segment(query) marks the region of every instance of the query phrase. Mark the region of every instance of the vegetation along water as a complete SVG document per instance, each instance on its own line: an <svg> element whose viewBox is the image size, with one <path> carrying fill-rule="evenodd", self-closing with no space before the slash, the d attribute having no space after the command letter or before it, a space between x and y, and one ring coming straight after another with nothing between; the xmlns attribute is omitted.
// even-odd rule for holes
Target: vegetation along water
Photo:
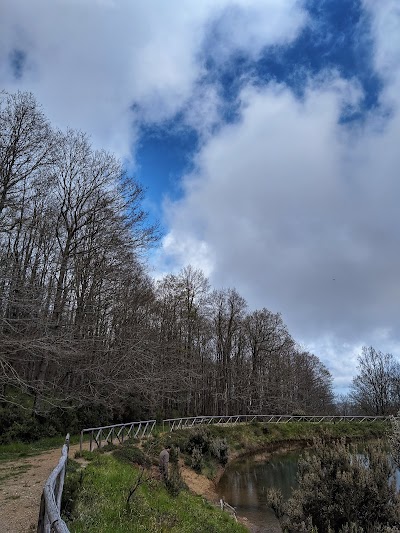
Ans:
<svg viewBox="0 0 400 533"><path fill-rule="evenodd" d="M301 347L289 331L280 313L266 308L250 309L244 297L233 287L213 288L202 270L189 265L155 280L146 263L146 255L161 238L157 226L150 223L144 210L144 190L114 154L96 148L84 132L72 130L61 131L52 125L32 93L0 91L0 444L12 446L4 452L10 456L20 444L77 432L83 428L128 421L178 416L270 413L391 415L400 409L400 367L392 354L385 354L371 346L361 348L357 373L346 396L335 396L332 373L317 355ZM217 516L216 511L203 514L207 503L194 503L183 489L176 467L176 481L166 490L146 471L128 502L127 485L117 485L125 468L135 484L137 456L126 465L119 456L95 456L86 470L69 474L75 484L65 509L74 528L81 522L86 531L100 527L100 515L109 513L116 521L112 531L126 527L146 531L185 531L195 531L206 515ZM310 443L315 436L326 439L381 436L370 426L306 426L298 425L279 429L264 425L230 429L209 428L209 433L177 433L172 436L176 449L181 449L181 461L197 472L216 479L224 465L239 455L298 441ZM161 433L144 452L151 465L164 442ZM193 526L184 526L183 515L174 514L183 498L182 509L192 510ZM118 487L110 497L96 490ZM221 531L222 523L208 525L208 531ZM115 497L113 510L101 509ZM279 515L283 508L276 495L275 507ZM393 456L400 459L400 446ZM160 501L159 505L152 500L155 494ZM295 516L286 508L285 515Z"/></svg>
<svg viewBox="0 0 400 533"><path fill-rule="evenodd" d="M363 441L384 437L388 430L388 425L383 423L343 424L268 424L257 423L226 427L217 426L178 431L172 434L159 433L148 439L139 446L138 442L129 442L121 448L113 450L111 446L103 449L103 453L82 453L91 462L83 472L74 462L70 467L73 471L68 473L65 497L65 512L71 531L108 531L113 523L113 531L147 531L151 532L172 531L203 532L244 531L243 526L235 523L227 513L223 513L200 497L191 495L185 488L181 474L183 469L190 469L205 479L210 478L216 481L220 479L227 465L232 465L235 459L257 453L269 453L275 450L311 445L315 438L324 438L334 449L336 440L345 434L348 439ZM175 452L171 454L171 481L166 487L157 477L158 454L167 441L171 443ZM217 491L213 497L216 502L218 498Z"/></svg>

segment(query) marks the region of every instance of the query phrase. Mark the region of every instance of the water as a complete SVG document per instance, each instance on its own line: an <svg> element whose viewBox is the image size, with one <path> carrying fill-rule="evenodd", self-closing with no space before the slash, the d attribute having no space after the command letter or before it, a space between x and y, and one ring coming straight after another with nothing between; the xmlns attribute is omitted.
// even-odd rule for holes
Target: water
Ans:
<svg viewBox="0 0 400 533"><path fill-rule="evenodd" d="M296 475L298 459L301 451L294 451L283 453L275 453L267 459L258 460L254 456L237 461L227 468L218 484L217 489L220 497L236 508L239 515L247 517L249 521L258 526L261 531L279 531L279 524L273 512L267 504L266 491L270 488L276 488L281 490L285 498L289 497L292 490L296 485Z"/></svg>
<svg viewBox="0 0 400 533"><path fill-rule="evenodd" d="M296 485L296 476L298 460L302 450L281 453L277 452L267 458L250 457L236 461L225 470L224 474L218 484L217 489L219 496L235 507L239 515L247 517L250 522L258 526L258 530L267 532L280 531L279 524L273 512L267 504L266 491L270 488L280 489L285 499L289 498ZM400 490L400 471L396 470L396 481L397 489Z"/></svg>

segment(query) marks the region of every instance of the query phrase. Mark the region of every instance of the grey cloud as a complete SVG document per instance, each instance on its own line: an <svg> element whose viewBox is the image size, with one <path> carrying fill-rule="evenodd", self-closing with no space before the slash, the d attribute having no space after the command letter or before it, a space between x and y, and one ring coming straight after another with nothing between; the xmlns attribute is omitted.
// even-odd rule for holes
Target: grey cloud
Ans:
<svg viewBox="0 0 400 533"><path fill-rule="evenodd" d="M306 345L315 347L318 355L327 360L342 384L346 379L339 371L342 362L353 356L351 364L346 366L346 372L355 365L354 348L366 344L378 344L379 349L385 350L385 346L400 347L400 246L398 197L400 192L398 172L400 157L397 147L400 130L400 114L394 114L383 129L377 129L375 117L371 116L361 129L338 124L343 101L358 94L358 87L331 77L330 83L312 84L304 101L300 102L285 87L272 85L262 90L248 89L243 92L242 121L226 127L203 148L197 159L197 171L186 178L186 196L168 211L171 230L170 241L190 239L191 248L195 249L194 234L210 251L210 275L214 285L235 286L247 299L252 307L268 306L271 310L281 312L295 338ZM332 354L332 342L336 344L336 358ZM334 339L327 348L326 338ZM191 261L186 255L182 262Z"/></svg>

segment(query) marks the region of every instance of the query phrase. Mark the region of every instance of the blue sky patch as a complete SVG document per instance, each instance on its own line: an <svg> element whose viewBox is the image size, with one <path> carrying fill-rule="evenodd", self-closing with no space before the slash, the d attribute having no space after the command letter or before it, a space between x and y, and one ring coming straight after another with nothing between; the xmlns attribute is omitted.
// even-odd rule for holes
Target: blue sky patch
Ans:
<svg viewBox="0 0 400 533"><path fill-rule="evenodd" d="M359 0L309 0L305 5L311 19L295 41L286 46L267 46L256 61L237 51L224 62L216 61L213 55L214 48L223 37L218 32L218 20L211 28L202 53L205 72L201 83L211 83L218 87L223 103L222 124L235 122L239 117L239 105L238 96L245 83L251 82L262 87L272 82L282 83L288 86L298 98L302 98L310 78L330 70L337 70L344 79L357 79L365 95L357 107L345 106L340 119L342 123L363 119L367 111L378 106L379 96L383 85L372 65L372 43L370 33L370 21L363 10ZM149 189L149 199L159 205L162 197L166 192L174 199L180 196L179 180L184 173L190 171L192 158L198 147L198 135L184 124L184 115L178 115L168 123L143 129L137 156L138 170L137 175Z"/></svg>
<svg viewBox="0 0 400 533"><path fill-rule="evenodd" d="M152 205L161 206L164 195L167 193L175 199L181 195L180 184L181 175L192 170L192 158L197 150L199 138L194 130L182 125L182 120L179 116L160 127L156 125L143 128L139 145L136 152L137 167L136 172L136 178L148 189L146 195L151 211ZM157 217L158 213L150 211L151 218Z"/></svg>

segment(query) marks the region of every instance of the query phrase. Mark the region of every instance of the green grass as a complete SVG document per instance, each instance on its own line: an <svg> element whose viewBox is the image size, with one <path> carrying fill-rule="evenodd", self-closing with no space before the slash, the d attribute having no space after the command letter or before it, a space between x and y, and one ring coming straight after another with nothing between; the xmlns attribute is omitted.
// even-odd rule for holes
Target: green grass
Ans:
<svg viewBox="0 0 400 533"><path fill-rule="evenodd" d="M56 436L54 437L45 438L31 443L16 442L8 444L0 444L0 462L4 461L15 460L15 459L37 455L47 450L55 448L60 448L60 452L61 454L61 449L65 441L65 436ZM79 442L79 436L75 435L70 437L70 444L74 444Z"/></svg>
<svg viewBox="0 0 400 533"><path fill-rule="evenodd" d="M68 513L70 533L109 533L141 532L150 533L206 533L245 532L244 528L230 517L201 498L183 490L175 497L171 496L162 483L153 479L148 480L138 488L128 506L127 501L130 487L135 483L139 470L131 464L119 461L116 456L93 453L91 462L81 474L75 472L72 503L75 500ZM229 426L208 426L202 429L182 430L171 433L158 433L149 438L144 444L144 448L156 465L159 452L167 441L183 451L191 433L198 431L206 431L210 439L218 437L226 439L229 445L231 458L266 450L283 448L295 443L306 444L311 443L315 437L327 439L336 439L344 436L350 440L367 440L386 437L389 427L388 423L329 423L315 424L294 422L285 424L274 424L254 423ZM206 455L202 474L213 478L219 467L217 461ZM190 455L182 453L182 458L190 465Z"/></svg>
<svg viewBox="0 0 400 533"><path fill-rule="evenodd" d="M227 441L229 448L229 460L242 456L260 452L295 446L306 446L312 443L314 438L321 438L325 440L332 440L345 437L350 441L369 440L386 437L390 426L388 422L347 422L314 424L306 422L272 423L253 422L249 424L242 424L226 426L211 425L203 428L199 427L191 429L180 430L169 434L160 435L159 439L154 439L155 448L159 448L167 441L184 452L190 435L198 431L206 431L209 441L216 438L222 438ZM202 474L213 479L220 466L216 460L207 454L204 458L204 465L202 469ZM189 455L182 453L185 463L190 465L191 461Z"/></svg>
<svg viewBox="0 0 400 533"><path fill-rule="evenodd" d="M139 486L128 506L126 502L130 487L135 483L140 471L131 465L119 462L114 456L97 456L85 470L79 496L72 515L73 519L68 524L71 533L126 533L131 532L160 533L241 533L247 531L244 527L234 522L232 518L200 497L183 490L175 497L171 496L161 482L151 479Z"/></svg>
<svg viewBox="0 0 400 533"><path fill-rule="evenodd" d="M233 426L208 426L211 436L218 436L227 440L230 450L237 455L246 454L267 449L272 445L284 445L296 442L310 443L315 437L329 439L336 439L344 436L350 440L382 438L386 437L390 425L386 422L370 422L356 423L346 422L313 424L305 422L275 423L257 423L244 424ZM172 441L180 436L172 434ZM179 434L184 436L184 430Z"/></svg>
<svg viewBox="0 0 400 533"><path fill-rule="evenodd" d="M76 459L81 458L87 461L91 461L102 451L97 449L91 452L87 450L82 450L82 452L78 451L76 451L74 456L75 458Z"/></svg>

